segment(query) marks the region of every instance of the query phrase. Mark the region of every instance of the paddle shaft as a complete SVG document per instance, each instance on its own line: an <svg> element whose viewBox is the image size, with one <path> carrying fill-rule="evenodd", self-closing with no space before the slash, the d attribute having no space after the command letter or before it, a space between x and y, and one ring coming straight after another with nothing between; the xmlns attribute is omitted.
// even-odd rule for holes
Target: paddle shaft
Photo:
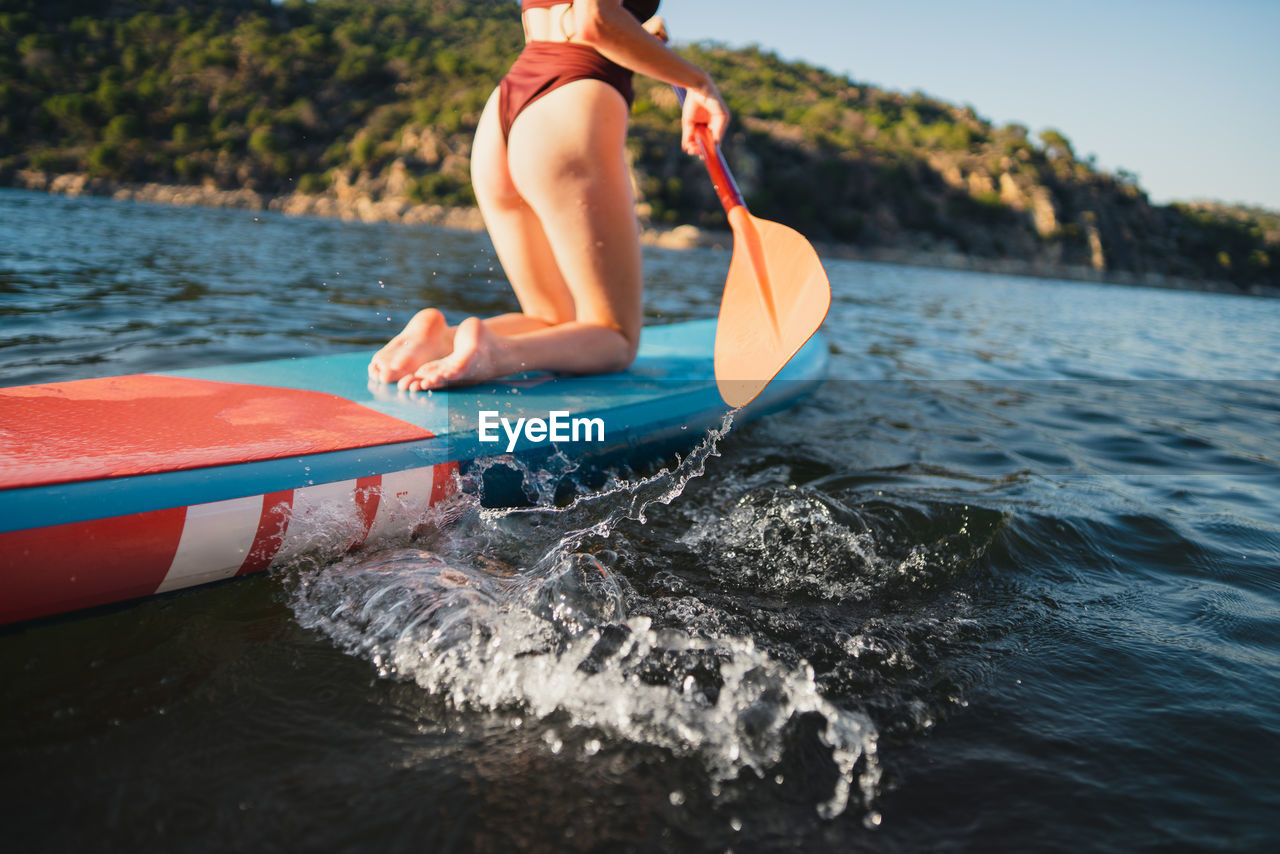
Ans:
<svg viewBox="0 0 1280 854"><path fill-rule="evenodd" d="M765 249L753 226L754 218L750 215L738 186L718 145L713 141L708 124L695 124L694 136L711 180L737 240L741 242L749 258L755 285L754 291L775 343L780 340L781 332L778 311L768 270ZM682 107L685 100L686 90L680 87L672 86Z"/></svg>
<svg viewBox="0 0 1280 854"><path fill-rule="evenodd" d="M720 148L712 139L710 129L706 124L697 124L695 128L695 139L713 185L726 214L736 207L746 208L745 202ZM684 103L686 90L680 87L673 86L680 104Z"/></svg>

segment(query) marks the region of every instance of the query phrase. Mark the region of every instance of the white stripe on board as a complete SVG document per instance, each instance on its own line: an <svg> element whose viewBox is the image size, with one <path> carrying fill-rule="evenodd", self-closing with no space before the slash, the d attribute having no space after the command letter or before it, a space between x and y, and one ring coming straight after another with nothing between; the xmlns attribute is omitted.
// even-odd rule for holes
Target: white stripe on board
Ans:
<svg viewBox="0 0 1280 854"><path fill-rule="evenodd" d="M186 520L175 556L168 572L156 592L161 593L232 577L240 567L253 543L263 509L263 498L259 495L191 506L187 508Z"/></svg>
<svg viewBox="0 0 1280 854"><path fill-rule="evenodd" d="M434 480L434 468L431 466L383 474L377 512L366 542L377 543L383 540L406 536L424 519L429 508Z"/></svg>
<svg viewBox="0 0 1280 854"><path fill-rule="evenodd" d="M307 552L332 557L342 553L353 543L359 541L363 524L355 498L356 479L298 488L294 492L291 512L285 539L271 564L272 567L280 566Z"/></svg>

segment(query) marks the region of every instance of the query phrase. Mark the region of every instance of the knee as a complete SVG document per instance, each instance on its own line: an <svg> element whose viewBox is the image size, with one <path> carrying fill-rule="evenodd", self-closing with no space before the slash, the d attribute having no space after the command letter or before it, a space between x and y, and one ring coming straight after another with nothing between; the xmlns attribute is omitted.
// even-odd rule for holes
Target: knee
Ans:
<svg viewBox="0 0 1280 854"><path fill-rule="evenodd" d="M610 366L609 370L613 372L617 372L626 370L634 363L637 353L636 347L632 347L619 355L618 359Z"/></svg>
<svg viewBox="0 0 1280 854"><path fill-rule="evenodd" d="M616 372L625 370L631 366L635 360L638 349L638 334L629 335L623 331L613 328L616 337L611 347L607 350L600 369L601 372Z"/></svg>

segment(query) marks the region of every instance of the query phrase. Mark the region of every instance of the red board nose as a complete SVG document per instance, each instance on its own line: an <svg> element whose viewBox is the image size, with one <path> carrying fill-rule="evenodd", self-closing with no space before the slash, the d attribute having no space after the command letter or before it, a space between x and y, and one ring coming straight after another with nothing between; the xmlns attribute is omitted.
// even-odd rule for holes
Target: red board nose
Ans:
<svg viewBox="0 0 1280 854"><path fill-rule="evenodd" d="M334 395L319 392L153 375L119 377L0 389L0 488L17 488L145 474L282 458L431 438L431 432Z"/></svg>

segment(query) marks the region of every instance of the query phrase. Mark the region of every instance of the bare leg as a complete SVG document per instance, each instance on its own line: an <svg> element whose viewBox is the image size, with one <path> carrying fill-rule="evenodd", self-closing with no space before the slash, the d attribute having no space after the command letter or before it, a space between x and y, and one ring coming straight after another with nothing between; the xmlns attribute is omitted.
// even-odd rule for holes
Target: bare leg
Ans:
<svg viewBox="0 0 1280 854"><path fill-rule="evenodd" d="M594 354L607 363L601 367L541 366L556 370L600 370L627 366L633 358L642 320L642 275L639 230L634 211L634 198L624 154L628 115L625 100L610 86L597 80L581 80L555 90L531 105L516 121L512 131L513 144L509 162L513 182L541 222L558 267L573 299L575 324L565 324L563 345L576 338L582 346L610 340L581 327L596 327L616 333L611 352ZM523 335L537 339L554 331L544 330Z"/></svg>
<svg viewBox="0 0 1280 854"><path fill-rule="evenodd" d="M498 114L498 96L495 90L486 106L477 129L471 155L472 182L479 208L501 264L520 304L522 315L542 321L543 326L567 322L576 316L573 297L557 263L541 221L516 187L511 175L507 143L502 134ZM493 329L502 334L518 334L518 329Z"/></svg>
<svg viewBox="0 0 1280 854"><path fill-rule="evenodd" d="M522 113L513 126L511 153L489 149L484 118L473 151L473 175L483 214L500 257L527 316L548 320L546 327L515 333L472 325L464 337L459 329L452 354L420 366L402 387L424 389L475 381L525 370L551 370L586 373L622 369L634 359L641 321L641 259L632 193L623 153L627 119L626 104L614 89L599 81L589 80L571 83L541 98ZM504 155L502 164L475 158L497 153Z"/></svg>
<svg viewBox="0 0 1280 854"><path fill-rule="evenodd" d="M573 320L575 304L538 219L513 184L508 167L507 144L502 135L497 114L498 98L495 90L486 105L472 146L472 176L477 202L504 269L523 310L483 320L487 329L507 337ZM416 369L452 353L456 329L448 326L442 314L436 309L423 309L373 357L369 367L370 378L378 382L398 382L401 388L408 387Z"/></svg>

